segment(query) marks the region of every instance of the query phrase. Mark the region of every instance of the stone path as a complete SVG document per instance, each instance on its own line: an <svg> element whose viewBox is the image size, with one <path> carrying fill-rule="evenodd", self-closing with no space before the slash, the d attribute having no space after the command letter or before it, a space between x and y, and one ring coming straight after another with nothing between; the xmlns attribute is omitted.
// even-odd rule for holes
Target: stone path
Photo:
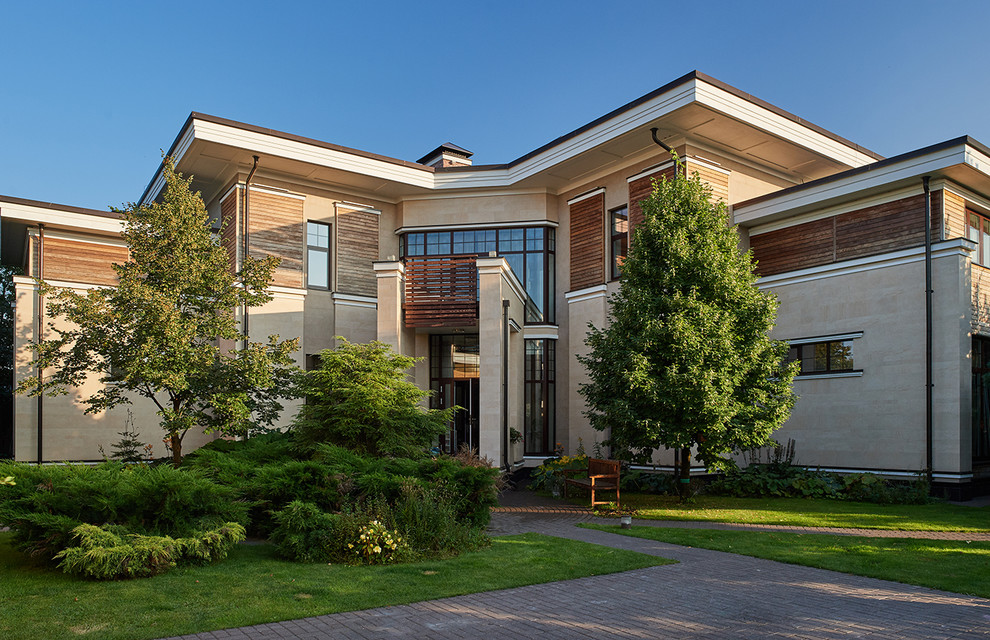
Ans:
<svg viewBox="0 0 990 640"><path fill-rule="evenodd" d="M776 638L799 639L866 638L875 640L956 639L990 638L990 600L714 551L672 545L575 527L575 523L601 520L585 509L521 497L525 504L513 504L513 496L505 496L504 507L493 512L492 535L531 531L679 560L679 564L422 602L186 636L196 640L218 639L245 640L341 638L351 640L410 638L464 639L469 638L682 638L696 640L722 638ZM721 525L654 521L655 527L795 529L791 527ZM858 534L858 530L846 530L841 533Z"/></svg>

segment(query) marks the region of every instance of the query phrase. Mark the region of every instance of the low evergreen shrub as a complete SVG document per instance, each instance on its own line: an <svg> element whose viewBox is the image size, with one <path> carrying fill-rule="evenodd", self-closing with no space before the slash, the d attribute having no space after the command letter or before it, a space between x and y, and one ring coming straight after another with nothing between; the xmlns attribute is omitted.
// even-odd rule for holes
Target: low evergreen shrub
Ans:
<svg viewBox="0 0 990 640"><path fill-rule="evenodd" d="M152 467L142 465L131 467L115 462L106 462L95 466L75 465L29 465L4 461L0 466L0 475L17 475L18 484L0 489L0 523L13 529L15 545L31 554L48 559L72 545L73 530L81 524L119 527L128 534L187 538L229 522L243 525L247 520L247 507L232 489L215 483L193 471L175 469L167 465Z"/></svg>
<svg viewBox="0 0 990 640"><path fill-rule="evenodd" d="M225 559L233 546L246 538L243 525L233 522L229 522L219 527L192 535L186 538L176 538L128 533L118 533L121 527L98 526L83 523L72 530L73 544L53 556L63 571L100 580L110 580L154 576L166 572L180 564L202 564Z"/></svg>

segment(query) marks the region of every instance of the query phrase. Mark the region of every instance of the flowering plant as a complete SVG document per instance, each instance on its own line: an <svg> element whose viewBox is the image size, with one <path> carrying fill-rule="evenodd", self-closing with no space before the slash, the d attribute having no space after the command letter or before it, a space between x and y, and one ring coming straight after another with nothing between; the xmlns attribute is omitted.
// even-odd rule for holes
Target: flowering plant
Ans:
<svg viewBox="0 0 990 640"><path fill-rule="evenodd" d="M395 560L397 556L407 549L407 545L397 533L388 529L375 519L368 524L361 527L358 531L358 539L347 544L347 548L355 554L361 562L369 564L384 564Z"/></svg>

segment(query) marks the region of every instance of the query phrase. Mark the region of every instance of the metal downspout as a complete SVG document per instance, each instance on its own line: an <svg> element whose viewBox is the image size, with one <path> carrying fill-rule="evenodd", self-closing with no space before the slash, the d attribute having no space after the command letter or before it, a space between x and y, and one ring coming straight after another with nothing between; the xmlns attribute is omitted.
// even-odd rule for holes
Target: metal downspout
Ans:
<svg viewBox="0 0 990 640"><path fill-rule="evenodd" d="M37 368L38 384L37 409L37 465L41 464L43 460L43 431L44 409L43 378L44 370L40 363ZM38 295L38 311L37 315L38 327L38 344L42 341L44 333L44 323L45 303L44 296L39 282ZM44 274L44 224L39 223L38 228L39 233L38 252L38 279L42 281Z"/></svg>
<svg viewBox="0 0 990 640"><path fill-rule="evenodd" d="M509 427L508 414L508 405L509 371L508 367L509 355L509 316L510 300L502 300L503 312L503 351L502 366L503 370L502 391L502 439L503 465L508 471L510 468L508 446L509 442L508 431Z"/></svg>
<svg viewBox="0 0 990 640"><path fill-rule="evenodd" d="M931 210L930 187L930 177L926 175L923 179L923 184L925 203L925 260L926 282L926 472L927 480L930 486L933 475L933 310L932 246Z"/></svg>
<svg viewBox="0 0 990 640"><path fill-rule="evenodd" d="M241 266L242 270L249 254L249 214L250 186L258 166L260 157L254 154L253 159L253 166L246 180L245 186L244 203L244 213L243 218L244 222L243 243L243 256ZM248 306L245 304L242 311L242 331L245 336L244 345L245 350L249 345Z"/></svg>

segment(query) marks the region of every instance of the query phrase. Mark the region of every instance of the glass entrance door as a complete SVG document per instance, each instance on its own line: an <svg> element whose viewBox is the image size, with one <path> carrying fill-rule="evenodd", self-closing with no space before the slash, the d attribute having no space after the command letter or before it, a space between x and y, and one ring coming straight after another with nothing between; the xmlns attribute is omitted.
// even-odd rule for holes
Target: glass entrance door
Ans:
<svg viewBox="0 0 990 640"><path fill-rule="evenodd" d="M462 446L479 449L479 415L480 411L479 376L479 350L478 335L431 335L430 368L431 372L432 408L443 409L458 407L445 434L439 438L439 449L446 453L455 453Z"/></svg>

